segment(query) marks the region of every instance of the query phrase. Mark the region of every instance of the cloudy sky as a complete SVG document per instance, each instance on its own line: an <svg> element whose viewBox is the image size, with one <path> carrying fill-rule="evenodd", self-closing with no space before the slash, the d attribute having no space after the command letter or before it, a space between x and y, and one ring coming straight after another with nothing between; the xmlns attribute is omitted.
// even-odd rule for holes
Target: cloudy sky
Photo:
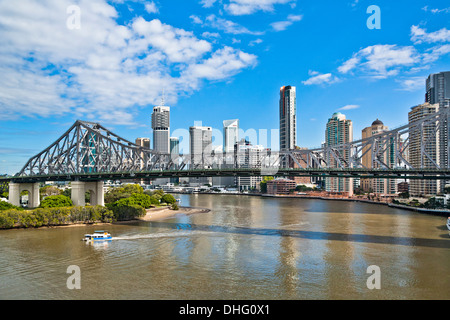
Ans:
<svg viewBox="0 0 450 320"><path fill-rule="evenodd" d="M171 132L176 133L186 129L197 121L221 130L223 120L239 118L242 130L278 130L278 102L280 86L287 85L297 86L298 144L303 147L319 146L323 140L326 121L333 112L340 111L354 121L354 139L360 138L362 129L378 118L391 128L407 123L407 113L411 107L424 101L425 78L431 73L450 70L450 7L447 1L376 1L380 11L380 29L371 29L366 25L372 14L367 8L374 3L362 0L324 0L318 1L284 0L158 0L151 1L103 0L0 0L0 173L16 173L25 164L26 160L52 143L77 119L99 122L125 138L151 137L150 119L153 105L159 105L164 91L165 105L171 106ZM258 136L251 142L264 144L275 149L277 145L270 138ZM218 139L214 143L221 146L222 142Z"/></svg>

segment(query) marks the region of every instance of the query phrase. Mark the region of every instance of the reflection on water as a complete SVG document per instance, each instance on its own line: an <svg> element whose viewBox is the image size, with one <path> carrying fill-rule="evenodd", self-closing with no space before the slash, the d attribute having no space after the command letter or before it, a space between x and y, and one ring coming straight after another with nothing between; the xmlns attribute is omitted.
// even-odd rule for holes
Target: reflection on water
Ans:
<svg viewBox="0 0 450 320"><path fill-rule="evenodd" d="M425 215L392 208L361 203L297 199L275 199L245 196L193 195L180 195L183 206L204 207L212 209L209 213L188 216L182 215L161 221L118 224L105 227L113 236L112 241L87 243L80 240L84 234L94 232L96 226L25 230L2 230L0 236L0 299L148 299L449 299L450 241L443 217ZM66 288L67 268L71 265L78 265L81 271L81 290L70 290ZM379 265L382 275L381 290L369 290L366 285L369 265Z"/></svg>

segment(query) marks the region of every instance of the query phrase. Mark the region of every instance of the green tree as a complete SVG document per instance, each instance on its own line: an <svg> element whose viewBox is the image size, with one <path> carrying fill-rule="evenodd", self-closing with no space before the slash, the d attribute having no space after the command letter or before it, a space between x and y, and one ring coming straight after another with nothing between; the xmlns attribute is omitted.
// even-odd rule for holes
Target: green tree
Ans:
<svg viewBox="0 0 450 320"><path fill-rule="evenodd" d="M137 193L143 193L144 190L143 189L140 185L136 184L126 184L122 189L124 190L121 192L126 193L132 194Z"/></svg>
<svg viewBox="0 0 450 320"><path fill-rule="evenodd" d="M62 194L62 191L57 187L51 185L47 185L41 188L40 189L40 198L41 200L45 197Z"/></svg>
<svg viewBox="0 0 450 320"><path fill-rule="evenodd" d="M176 203L176 200L174 196L170 194L164 194L166 195L162 196L161 201L163 203L169 204L173 204Z"/></svg>
<svg viewBox="0 0 450 320"><path fill-rule="evenodd" d="M275 177L269 176L266 176L262 178L264 179L260 182L260 187L261 193L267 193L267 182L275 179L273 178Z"/></svg>
<svg viewBox="0 0 450 320"><path fill-rule="evenodd" d="M51 196L47 197L41 201L41 203L40 207L43 208L67 207L73 206L72 200L66 196L62 195L53 195L55 196Z"/></svg>

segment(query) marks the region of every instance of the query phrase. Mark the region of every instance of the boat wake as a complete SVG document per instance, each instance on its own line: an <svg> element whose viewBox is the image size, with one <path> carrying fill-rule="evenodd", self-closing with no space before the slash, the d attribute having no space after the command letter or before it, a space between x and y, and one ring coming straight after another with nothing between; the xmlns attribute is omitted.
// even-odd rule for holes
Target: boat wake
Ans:
<svg viewBox="0 0 450 320"><path fill-rule="evenodd" d="M178 237L188 237L197 235L205 233L206 232L196 231L185 231L181 232L176 232L160 233L144 234L132 235L116 237L112 237L111 241L112 240L128 240L149 239L161 238Z"/></svg>

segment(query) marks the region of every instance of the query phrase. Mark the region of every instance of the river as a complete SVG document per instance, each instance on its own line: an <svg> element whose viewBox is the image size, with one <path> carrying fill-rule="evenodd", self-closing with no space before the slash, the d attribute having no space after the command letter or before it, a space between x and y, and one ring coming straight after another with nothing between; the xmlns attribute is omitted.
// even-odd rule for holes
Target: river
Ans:
<svg viewBox="0 0 450 320"><path fill-rule="evenodd" d="M181 206L209 208L210 212L187 216L182 214L166 220L151 222L136 222L103 226L87 226L10 230L0 230L0 299L245 299L450 299L450 241L444 218L378 205L354 202L305 199L268 198L230 195L175 195L182 200ZM99 229L106 229L115 237L109 243L89 244L79 240L86 234ZM68 266L78 266L80 289L68 289ZM381 289L368 289L368 278L376 274ZM368 273L369 266L377 266L379 272Z"/></svg>

